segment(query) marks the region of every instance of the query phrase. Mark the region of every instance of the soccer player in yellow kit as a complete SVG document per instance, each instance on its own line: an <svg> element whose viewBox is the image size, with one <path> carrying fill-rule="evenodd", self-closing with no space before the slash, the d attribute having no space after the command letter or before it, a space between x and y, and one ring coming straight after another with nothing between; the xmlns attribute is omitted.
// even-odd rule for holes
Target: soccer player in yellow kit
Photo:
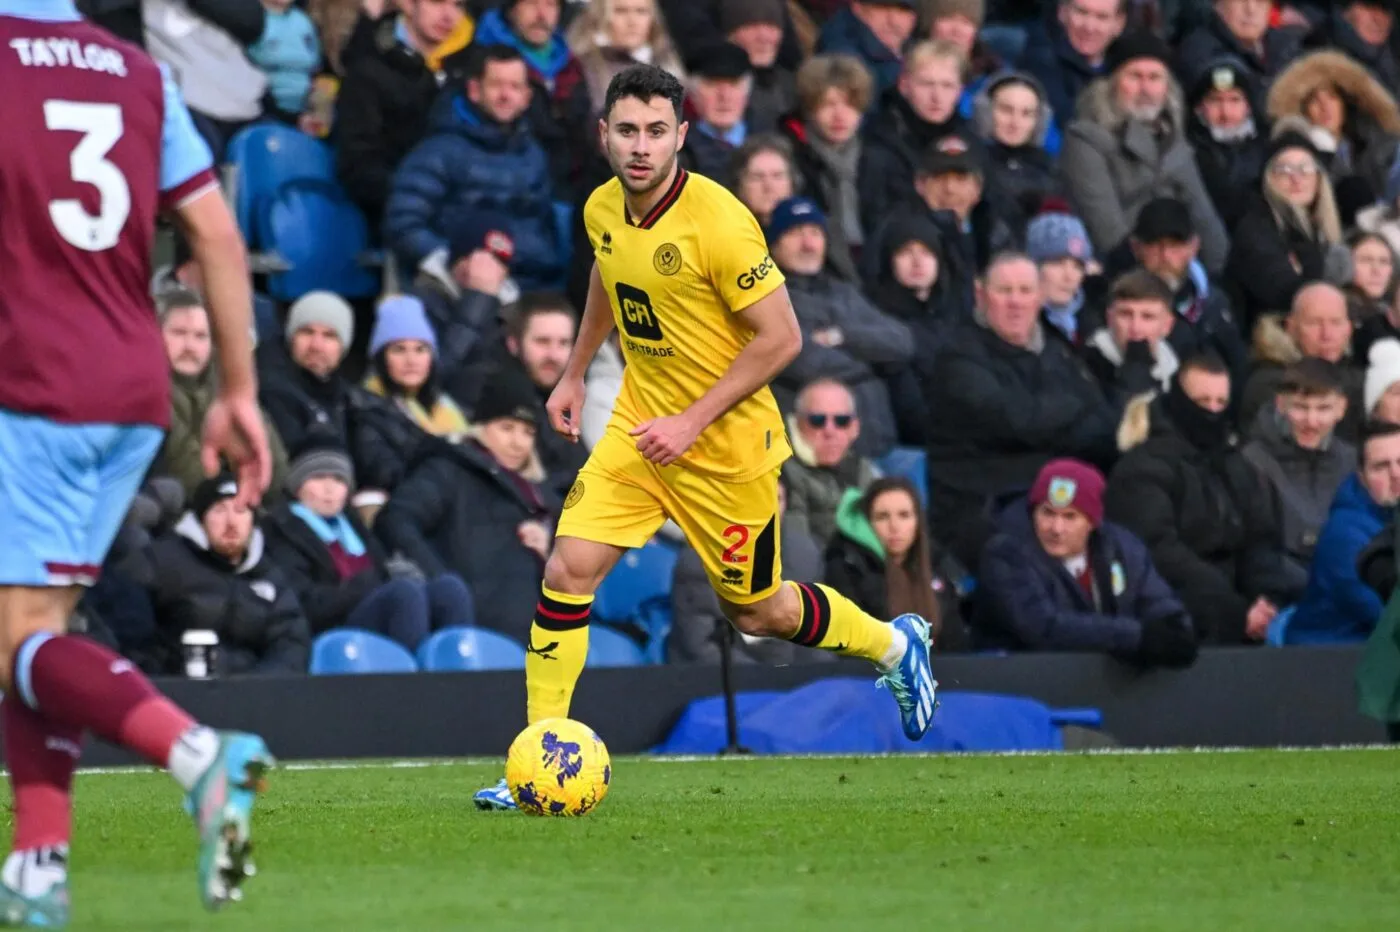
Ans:
<svg viewBox="0 0 1400 932"><path fill-rule="evenodd" d="M783 281L754 217L725 187L679 167L677 156L689 128L680 118L684 90L676 78L657 66L635 65L612 79L599 132L615 177L595 190L583 211L595 258L586 305L571 360L547 405L552 428L577 441L588 365L616 325L626 363L624 382L609 424L566 498L544 579L526 659L528 720L567 717L574 687L586 661L590 607L598 585L628 549L644 545L670 516L698 551L727 618L744 634L781 638L874 662L899 705L906 735L917 740L930 726L936 702L929 660L929 626L915 614L887 622L875 619L828 586L782 580L778 525L779 468L791 453L783 421L768 384L799 353L802 337ZM480 808L515 808L503 780L474 796Z"/></svg>

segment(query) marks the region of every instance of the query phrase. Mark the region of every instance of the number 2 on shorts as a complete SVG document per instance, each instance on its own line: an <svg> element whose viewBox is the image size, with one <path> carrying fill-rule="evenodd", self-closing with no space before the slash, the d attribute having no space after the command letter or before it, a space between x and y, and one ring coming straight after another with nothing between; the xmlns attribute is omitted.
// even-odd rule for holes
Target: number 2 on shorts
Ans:
<svg viewBox="0 0 1400 932"><path fill-rule="evenodd" d="M726 563L733 563L742 564L748 562L749 556L737 552L745 546L748 542L750 534L746 526L734 524L727 527L723 532L723 537L727 540L733 539L735 541L723 551L722 561Z"/></svg>

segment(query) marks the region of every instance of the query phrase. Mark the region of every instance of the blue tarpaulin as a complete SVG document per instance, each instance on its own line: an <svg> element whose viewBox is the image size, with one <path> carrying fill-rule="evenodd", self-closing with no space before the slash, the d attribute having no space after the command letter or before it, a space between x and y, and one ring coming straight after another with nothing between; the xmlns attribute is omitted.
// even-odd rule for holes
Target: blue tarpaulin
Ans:
<svg viewBox="0 0 1400 932"><path fill-rule="evenodd" d="M933 725L922 740L914 743L904 737L893 698L867 679L833 678L813 682L790 692L741 692L737 697L740 743L757 754L857 754L901 752L1050 750L1063 749L1061 725L1070 723L1097 726L1100 718L1096 710L1053 710L1037 701L1020 697L969 692L942 692ZM655 751L664 754L713 754L726 745L723 697L713 697L694 701L686 708L669 736Z"/></svg>

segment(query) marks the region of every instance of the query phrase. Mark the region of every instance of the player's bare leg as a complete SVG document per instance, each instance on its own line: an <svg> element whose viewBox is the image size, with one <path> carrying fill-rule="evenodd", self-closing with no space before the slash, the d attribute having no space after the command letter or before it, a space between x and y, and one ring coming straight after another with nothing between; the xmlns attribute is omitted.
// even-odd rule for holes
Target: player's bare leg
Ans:
<svg viewBox="0 0 1400 932"><path fill-rule="evenodd" d="M200 725L167 699L129 662L89 639L65 635L67 621L82 593L79 587L0 586L0 684L6 696L0 707L5 729L5 754L14 791L15 827L12 853L4 865L0 901L0 924L58 927L67 923L66 863L71 826L71 779L80 755L82 734L89 730L106 741L127 748L169 771L203 811L194 812L202 834L201 895L211 908L234 895L245 875L248 800L271 759L260 739L237 735L222 736Z"/></svg>
<svg viewBox="0 0 1400 932"><path fill-rule="evenodd" d="M588 650L588 628L594 592L625 552L624 548L574 537L557 537L545 568L540 600L532 623L526 658L527 719L530 724L549 718L568 717L572 694L584 667ZM497 785L480 790L474 797L475 806L485 810L504 810L517 808L505 781L501 780Z"/></svg>
<svg viewBox="0 0 1400 932"><path fill-rule="evenodd" d="M933 721L937 684L931 675L929 625L917 615L902 615L890 624L870 616L837 591L823 584L788 582L781 584L771 595L752 602L738 603L720 596L722 611L738 631L752 636L782 638L806 646L869 660L883 672L880 683L890 689L900 708L905 733L912 741L921 738Z"/></svg>

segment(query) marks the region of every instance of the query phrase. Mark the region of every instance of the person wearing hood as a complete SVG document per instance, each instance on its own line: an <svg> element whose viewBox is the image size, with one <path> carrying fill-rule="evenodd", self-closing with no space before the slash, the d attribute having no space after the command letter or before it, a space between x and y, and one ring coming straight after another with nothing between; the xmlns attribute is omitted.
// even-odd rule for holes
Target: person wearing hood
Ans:
<svg viewBox="0 0 1400 932"><path fill-rule="evenodd" d="M979 647L1031 651L1103 652L1142 666L1187 667L1197 656L1196 632L1184 606L1155 568L1146 545L1124 527L1104 520L1105 477L1091 465L1074 459L1056 459L1043 466L1027 497L1014 500L999 516L997 533L989 540L981 561L974 617Z"/></svg>
<svg viewBox="0 0 1400 932"><path fill-rule="evenodd" d="M883 227L873 249L880 271L867 289L873 303L887 314L903 322L915 332L916 340L921 341L954 322L971 320L975 271L947 257L939 227L926 211L910 210L900 212Z"/></svg>
<svg viewBox="0 0 1400 932"><path fill-rule="evenodd" d="M487 11L477 22L472 45L444 63L453 77L478 78L474 56L477 49L500 45L515 49L527 67L526 121L532 134L548 154L553 186L559 192L569 191L582 172L577 140L592 138L593 124L588 85L579 59L573 54L560 27L563 0L506 0L495 9Z"/></svg>
<svg viewBox="0 0 1400 932"><path fill-rule="evenodd" d="M935 142L952 133L967 133L969 122L956 111L962 90L967 62L960 48L946 41L924 41L913 46L907 53L897 86L886 92L864 124L858 175L859 205L864 232L871 237L899 204L915 199L915 176L924 155Z"/></svg>
<svg viewBox="0 0 1400 932"><path fill-rule="evenodd" d="M1271 21L1272 0L1215 0L1209 20L1186 34L1177 45L1175 72L1194 82L1198 76L1208 74L1213 62L1228 58L1241 69L1236 84L1250 87L1251 102L1256 113L1263 113L1263 95L1274 78L1299 55L1306 32L1305 28L1288 25L1273 25Z"/></svg>
<svg viewBox="0 0 1400 932"><path fill-rule="evenodd" d="M1349 356L1354 328L1348 314L1345 295L1333 285L1315 282L1299 291L1286 318L1270 315L1260 320L1255 330L1253 368L1239 399L1239 424L1247 434L1257 427L1261 411L1272 409L1287 368L1305 358L1316 358L1338 366L1349 403L1347 414L1337 428L1338 435L1352 442L1359 436L1363 418L1361 399L1363 377L1360 368L1351 365Z"/></svg>
<svg viewBox="0 0 1400 932"><path fill-rule="evenodd" d="M1088 335L1084 350L1087 364L1112 402L1124 408L1133 398L1145 393L1168 391L1179 366L1179 360L1167 337L1173 325L1170 292L1160 279L1143 268L1123 274L1110 287L1107 325Z"/></svg>
<svg viewBox="0 0 1400 932"><path fill-rule="evenodd" d="M1356 448L1333 433L1346 414L1348 402L1341 367L1318 358L1304 358L1286 369L1273 407L1261 410L1250 441L1243 447L1242 454L1258 471L1275 498L1284 548L1297 574L1306 577L1319 534L1339 485L1356 467Z"/></svg>
<svg viewBox="0 0 1400 932"><path fill-rule="evenodd" d="M1261 196L1254 196L1236 230L1225 276L1231 287L1241 331L1251 332L1263 316L1287 311L1300 289L1310 282L1325 281L1342 287L1351 277L1350 253L1345 244L1332 184L1326 176L1322 155L1307 135L1277 126L1266 159Z"/></svg>
<svg viewBox="0 0 1400 932"><path fill-rule="evenodd" d="M902 477L887 477L874 480L865 490L848 488L839 503L834 532L825 552L825 582L876 617L894 617L903 612L914 612L929 621L934 649L944 653L971 649L970 636L960 613L957 583L962 573L931 534L914 484Z"/></svg>
<svg viewBox="0 0 1400 932"><path fill-rule="evenodd" d="M556 287L564 280L564 253L554 213L552 186L546 152L524 118L532 96L525 60L515 47L500 45L473 46L466 51L472 56L463 91L443 94L434 108L431 132L404 160L395 174L384 221L385 238L405 268L432 271L440 280L453 277L447 266L458 225L471 223L473 213L484 210L497 211L510 217L507 232L515 245L512 272L522 290Z"/></svg>
<svg viewBox="0 0 1400 932"><path fill-rule="evenodd" d="M845 385L833 379L820 379L805 386L797 396L795 413L788 418L788 435L795 455L784 464L782 476L787 489L786 524L811 537L823 549L834 534L837 507L847 489L864 490L877 476L873 463L854 449L861 427L854 397Z"/></svg>
<svg viewBox="0 0 1400 932"><path fill-rule="evenodd" d="M881 456L895 444L897 434L885 377L907 365L915 349L909 327L876 308L856 287L826 272L826 218L812 200L798 196L778 204L766 233L774 261L784 274L804 343L798 355L775 379L772 387L781 404L790 402L798 389L820 378L834 378L847 385L855 396L863 428L857 447L865 456Z"/></svg>
<svg viewBox="0 0 1400 932"><path fill-rule="evenodd" d="M185 631L211 631L218 639L213 675L306 673L309 658L310 626L291 583L267 555L263 531L257 526L254 513L237 502L237 481L226 473L200 483L190 501L188 510L173 530L125 556L117 570L148 590L157 623L155 654L164 674L177 675L185 673L180 644Z"/></svg>
<svg viewBox="0 0 1400 932"><path fill-rule="evenodd" d="M1101 276L1088 274L1097 264L1083 223L1060 204L1052 203L1047 210L1034 218L1027 228L1026 253L1037 265L1040 275L1043 320L1068 342L1078 346L1102 325L1105 299Z"/></svg>
<svg viewBox="0 0 1400 932"><path fill-rule="evenodd" d="M979 292L978 321L955 327L929 364L931 377L921 380L927 417L927 451L931 526L945 535L957 558L974 572L988 533L987 507L994 499L1028 490L1040 468L1051 459L1067 455L1107 465L1113 459L1117 413L1068 341L1047 336L1040 312L1042 301L1039 272L1033 261L1021 254L1006 254L993 259Z"/></svg>
<svg viewBox="0 0 1400 932"><path fill-rule="evenodd" d="M1105 65L1106 74L1084 90L1075 121L1068 127L1060 165L1069 191L1098 253L1109 254L1127 239L1142 207L1156 196L1171 195L1186 203L1201 241L1201 260L1208 270L1217 272L1224 267L1231 242L1199 173L1186 134L1187 123L1182 90L1167 68L1171 48L1153 33L1139 32L1120 36L1108 50Z"/></svg>
<svg viewBox="0 0 1400 932"><path fill-rule="evenodd" d="M1247 67L1237 58L1224 56L1206 61L1202 71L1188 77L1186 104L1191 110L1186 132L1195 156L1197 167L1215 208L1226 228L1232 231L1243 216L1252 192L1259 190L1268 148L1268 140L1263 126L1255 115L1264 113ZM1229 0L1234 3L1250 3L1258 0Z"/></svg>
<svg viewBox="0 0 1400 932"><path fill-rule="evenodd" d="M1047 130L1053 117L1043 91L1037 81L1026 73L1010 71L991 76L977 94L974 109L974 121L978 132L986 142L989 183L999 191L1016 214L1007 218L1016 228L1020 228L1041 210L1047 198L1063 196L1063 186L1055 168L1054 158L1045 146Z"/></svg>
<svg viewBox="0 0 1400 932"><path fill-rule="evenodd" d="M1359 566L1364 549L1394 521L1394 510L1400 499L1400 425L1382 423L1369 426L1362 440L1359 468L1341 483L1318 538L1306 590L1285 632L1285 644L1354 643L1364 641L1375 627L1383 608L1382 596L1363 580Z"/></svg>
<svg viewBox="0 0 1400 932"><path fill-rule="evenodd" d="M1275 81L1267 97L1267 111L1276 135L1286 131L1302 133L1310 139L1334 184L1354 174L1366 181L1372 194L1387 190L1387 180L1400 137L1400 107L1392 91L1398 84L1383 82L1345 52L1327 48L1295 59Z"/></svg>
<svg viewBox="0 0 1400 932"><path fill-rule="evenodd" d="M482 624L526 644L553 533L553 519L558 503L542 483L546 477L536 449L536 432L544 424L533 384L522 373L504 372L477 404L470 440L457 445L436 440L426 447L380 513L374 529L386 546L417 565L430 580L451 573L465 581L483 612Z"/></svg>
<svg viewBox="0 0 1400 932"><path fill-rule="evenodd" d="M1125 452L1109 476L1104 498L1106 517L1128 529L1149 546L1153 562L1187 608L1201 643L1232 645L1262 640L1280 605L1292 604L1301 593L1304 582L1292 572L1279 541L1278 519L1271 494L1240 451L1227 414L1231 394L1229 370L1217 356L1203 355L1184 360L1170 390L1154 399L1143 397L1130 405L1119 431L1119 445Z"/></svg>

